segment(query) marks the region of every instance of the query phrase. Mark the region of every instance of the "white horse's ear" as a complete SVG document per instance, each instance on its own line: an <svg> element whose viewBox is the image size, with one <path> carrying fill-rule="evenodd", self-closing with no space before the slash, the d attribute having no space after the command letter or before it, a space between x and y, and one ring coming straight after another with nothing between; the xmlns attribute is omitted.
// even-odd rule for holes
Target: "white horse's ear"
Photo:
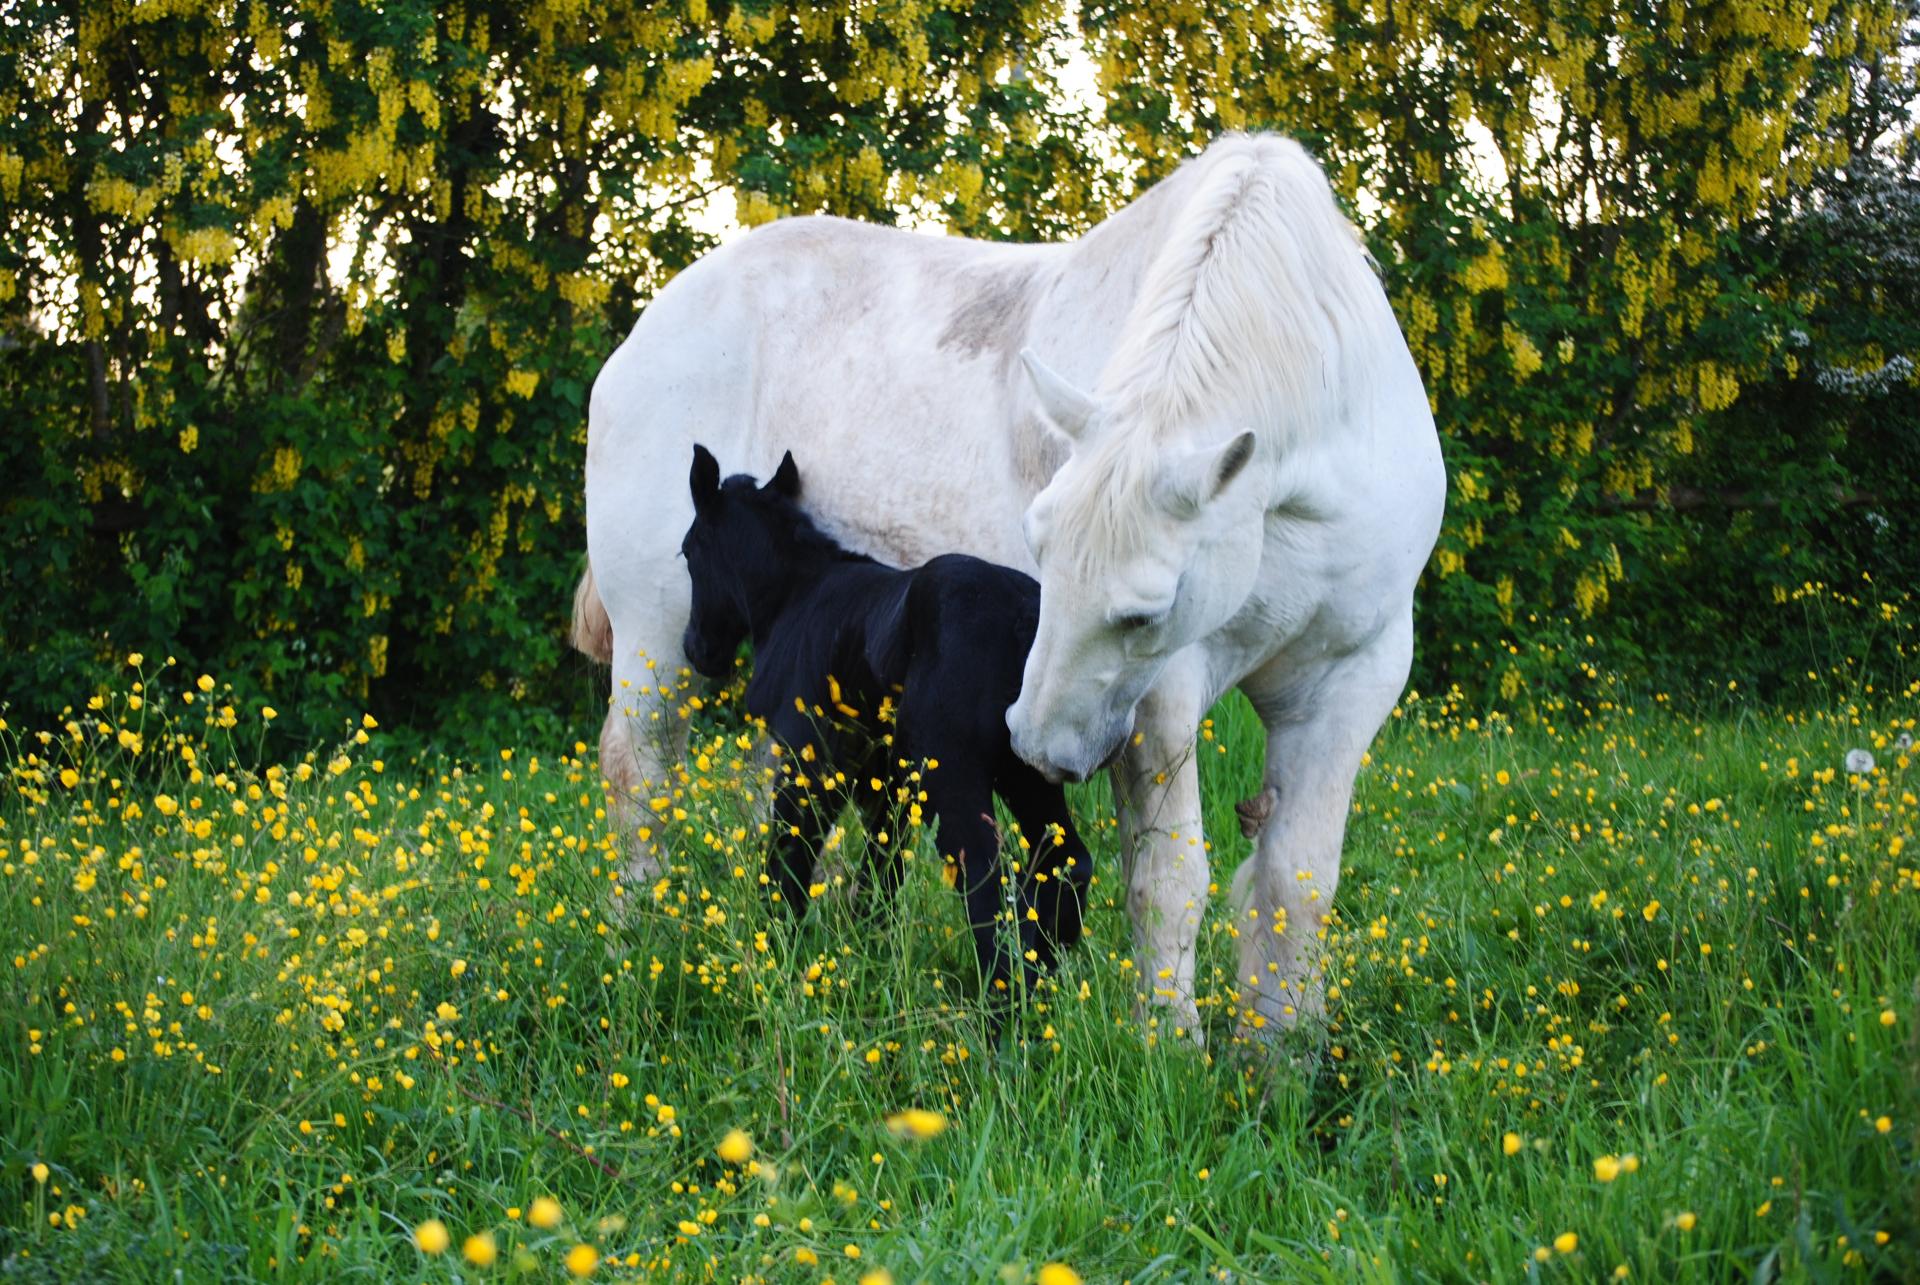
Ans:
<svg viewBox="0 0 1920 1285"><path fill-rule="evenodd" d="M1193 517L1208 503L1222 494L1245 469L1253 454L1256 439L1251 431L1244 431L1222 443L1181 453L1168 460L1154 487L1155 496L1168 510L1182 517Z"/></svg>
<svg viewBox="0 0 1920 1285"><path fill-rule="evenodd" d="M1097 408L1096 402L1043 362L1031 348L1022 348L1020 356L1044 414L1054 427L1071 440L1079 440Z"/></svg>

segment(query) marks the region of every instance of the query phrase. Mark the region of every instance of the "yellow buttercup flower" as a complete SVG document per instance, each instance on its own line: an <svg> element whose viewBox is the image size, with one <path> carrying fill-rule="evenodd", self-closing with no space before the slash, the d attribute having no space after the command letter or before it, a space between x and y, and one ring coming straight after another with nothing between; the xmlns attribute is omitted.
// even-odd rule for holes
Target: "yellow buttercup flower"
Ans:
<svg viewBox="0 0 1920 1285"><path fill-rule="evenodd" d="M920 1108L910 1108L888 1117L886 1122L888 1129L898 1138L916 1140L929 1139L944 1131L947 1126L947 1119L940 1113Z"/></svg>
<svg viewBox="0 0 1920 1285"><path fill-rule="evenodd" d="M549 1197L541 1196L533 1201L527 1213L527 1221L536 1228L547 1230L557 1227L562 1222L563 1214L558 1202Z"/></svg>
<svg viewBox="0 0 1920 1285"><path fill-rule="evenodd" d="M415 1243L422 1253L430 1255L437 1255L445 1252L450 1243L450 1235L444 1223L438 1219L429 1219L416 1226L413 1236Z"/></svg>
<svg viewBox="0 0 1920 1285"><path fill-rule="evenodd" d="M1037 1285L1082 1285L1082 1276L1071 1267L1059 1262L1049 1262L1041 1267L1037 1275Z"/></svg>
<svg viewBox="0 0 1920 1285"><path fill-rule="evenodd" d="M745 1163L753 1156L753 1144L749 1134L737 1128L728 1133L717 1146L716 1151L720 1158L728 1163L737 1166Z"/></svg>
<svg viewBox="0 0 1920 1285"><path fill-rule="evenodd" d="M575 1246L568 1253L565 1260L567 1271L576 1278L584 1278L592 1274L600 1264L600 1256L594 1247L583 1243Z"/></svg>
<svg viewBox="0 0 1920 1285"><path fill-rule="evenodd" d="M469 1236L463 1244L462 1253L467 1262L478 1267L489 1267L497 1260L497 1245L492 1232L482 1232Z"/></svg>

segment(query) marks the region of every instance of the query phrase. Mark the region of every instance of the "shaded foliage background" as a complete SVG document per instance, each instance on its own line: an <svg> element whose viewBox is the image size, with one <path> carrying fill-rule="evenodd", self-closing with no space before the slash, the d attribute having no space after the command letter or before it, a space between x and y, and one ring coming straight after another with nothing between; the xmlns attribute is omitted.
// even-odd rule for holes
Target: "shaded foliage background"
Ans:
<svg viewBox="0 0 1920 1285"><path fill-rule="evenodd" d="M284 735L308 736L358 707L459 743L582 733L597 699L590 670L561 641L581 546L585 390L650 293L711 245L729 199L741 224L821 210L1008 239L1072 235L1228 128L1279 127L1313 146L1370 238L1432 394L1455 480L1447 527L1423 592L1420 684L1458 682L1487 699L1525 702L1607 665L1676 685L1704 673L1775 685L1866 649L1915 580L1920 314L1916 302L1915 6L1910 3L1295 3L1269 8L1146 2L807 5L562 0L534 5L166 0L108 6L18 0L0 14L0 480L0 700L35 722L133 650L175 655L282 706ZM1061 87L1076 40L1100 69L1090 96Z"/></svg>

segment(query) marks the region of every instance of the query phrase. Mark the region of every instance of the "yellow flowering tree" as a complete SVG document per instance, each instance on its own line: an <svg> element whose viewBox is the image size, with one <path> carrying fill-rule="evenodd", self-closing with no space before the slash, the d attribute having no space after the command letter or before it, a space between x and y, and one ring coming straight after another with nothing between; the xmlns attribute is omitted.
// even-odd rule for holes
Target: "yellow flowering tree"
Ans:
<svg viewBox="0 0 1920 1285"><path fill-rule="evenodd" d="M0 465L31 484L5 499L0 589L35 612L9 615L0 689L19 701L128 644L175 651L280 695L303 716L346 702L437 723L587 695L561 647L561 625L580 554L579 481L590 380L650 292L706 248L732 208L743 223L812 210L890 221L905 213L986 235L1048 235L1092 218L1105 198L1101 176L1076 162L1081 122L1049 93L1063 5L1032 0L961 6L928 0L837 8L714 0L575 0L360 3L355 0L181 0L80 7L27 0L0 19L0 386L19 413L0 447Z"/></svg>
<svg viewBox="0 0 1920 1285"><path fill-rule="evenodd" d="M393 721L454 725L593 698L560 638L579 553L579 481L590 380L646 299L728 225L820 211L1018 239L1073 234L1226 128L1279 127L1313 146L1368 234L1432 393L1455 485L1422 612L1426 675L1481 680L1511 698L1610 643L1622 658L1697 658L1762 602L1861 569L1901 572L1898 550L1915 546L1916 278L1900 266L1915 229L1913 5L1893 0L1725 3L1309 0L1262 8L1148 0L901 0L839 6L691 1L168 0L84 7L21 0L0 23L0 397L13 413L0 452L0 593L23 608L0 623L0 698L31 704L130 647L172 651L274 694L295 733L344 704L369 705ZM1094 61L1098 120L1072 105L1059 80L1074 35ZM1802 667L1763 637L1739 661L1759 673Z"/></svg>

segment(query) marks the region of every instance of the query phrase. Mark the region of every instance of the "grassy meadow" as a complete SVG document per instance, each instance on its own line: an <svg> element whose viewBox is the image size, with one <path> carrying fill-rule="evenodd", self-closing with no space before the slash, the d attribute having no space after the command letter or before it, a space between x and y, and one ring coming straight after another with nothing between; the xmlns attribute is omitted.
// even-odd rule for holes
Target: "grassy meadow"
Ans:
<svg viewBox="0 0 1920 1285"><path fill-rule="evenodd" d="M678 861L658 884L617 889L603 791L587 750L514 747L476 764L392 758L381 728L351 728L337 748L259 768L264 715L211 680L149 660L61 727L0 729L0 920L7 959L0 1083L0 1278L48 1281L659 1279L802 1281L1723 1281L1920 1279L1920 773L1912 750L1920 684L1764 711L1727 692L1707 719L1596 678L1587 701L1515 717L1410 695L1382 734L1360 779L1328 950L1332 1030L1265 1056L1235 1044L1231 925L1217 903L1202 944L1204 1047L1142 1022L1105 787L1078 796L1099 863L1089 937L993 1047L986 1041L962 910L924 846L893 921L864 928L831 883L798 935L773 929L761 898L760 761L722 696L682 707L696 729L684 772L652 805ZM1258 786L1262 743L1250 709L1223 702L1199 745L1218 889L1246 853L1231 806Z"/></svg>

